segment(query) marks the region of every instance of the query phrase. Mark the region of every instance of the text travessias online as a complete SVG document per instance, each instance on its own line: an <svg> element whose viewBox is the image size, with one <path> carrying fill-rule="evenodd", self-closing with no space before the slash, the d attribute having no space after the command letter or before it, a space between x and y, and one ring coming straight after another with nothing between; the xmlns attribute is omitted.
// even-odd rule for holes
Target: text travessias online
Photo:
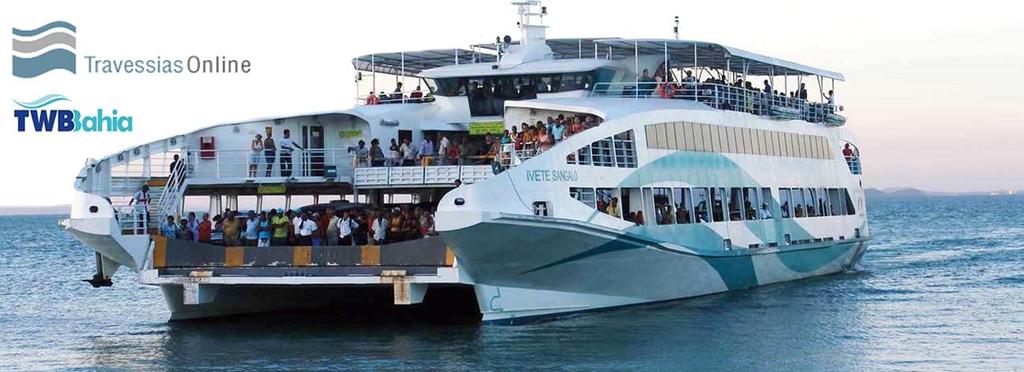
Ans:
<svg viewBox="0 0 1024 372"><path fill-rule="evenodd" d="M248 59L232 59L222 56L216 56L212 58L203 58L193 55L183 59L166 59L158 56L154 59L107 59L94 56L84 56L87 63L87 69L89 73L111 73L168 74L188 73L197 74L246 74L251 72L252 64Z"/></svg>

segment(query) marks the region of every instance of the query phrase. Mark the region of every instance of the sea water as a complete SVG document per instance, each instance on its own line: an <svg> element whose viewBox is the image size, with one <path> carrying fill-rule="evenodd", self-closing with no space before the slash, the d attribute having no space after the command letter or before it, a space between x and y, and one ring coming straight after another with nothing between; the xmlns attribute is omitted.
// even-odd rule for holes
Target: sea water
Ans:
<svg viewBox="0 0 1024 372"><path fill-rule="evenodd" d="M871 245L857 271L674 302L589 314L525 326L447 325L404 321L360 323L320 320L296 315L231 321L182 324L167 324L168 312L159 289L140 285L133 273L121 269L110 288L93 289L81 280L93 275L94 255L56 225L60 216L0 217L0 370L100 368L155 370L187 368L323 370L415 368L453 370L570 369L585 370L1024 370L1024 196L977 196L879 199L869 201Z"/></svg>

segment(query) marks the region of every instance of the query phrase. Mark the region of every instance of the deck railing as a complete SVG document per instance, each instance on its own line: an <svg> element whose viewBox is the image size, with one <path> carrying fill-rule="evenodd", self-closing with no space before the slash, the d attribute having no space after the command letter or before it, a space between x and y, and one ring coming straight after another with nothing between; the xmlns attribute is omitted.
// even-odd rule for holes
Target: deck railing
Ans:
<svg viewBox="0 0 1024 372"><path fill-rule="evenodd" d="M687 82L665 84L640 82L639 86L634 82L619 82L617 83L597 83L590 95L600 97L613 97L643 99L676 99L700 102L717 109L741 112L778 119L804 120L809 122L837 126L845 124L845 118L837 113L837 108L834 104L813 102L803 99L768 93L734 86L719 84Z"/></svg>
<svg viewBox="0 0 1024 372"><path fill-rule="evenodd" d="M316 149L296 150L289 154L284 154L279 150L270 154L264 151L254 152L247 150L185 150L189 166L186 172L186 177L201 182L220 180L228 181L261 180L279 181L292 178L299 179L308 178L319 179L332 178L341 181L349 181L354 167L354 149Z"/></svg>

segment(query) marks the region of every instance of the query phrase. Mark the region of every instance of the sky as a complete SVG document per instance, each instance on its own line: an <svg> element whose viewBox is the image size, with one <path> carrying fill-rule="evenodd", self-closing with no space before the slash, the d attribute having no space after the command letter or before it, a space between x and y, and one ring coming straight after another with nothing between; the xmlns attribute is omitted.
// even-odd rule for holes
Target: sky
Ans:
<svg viewBox="0 0 1024 372"><path fill-rule="evenodd" d="M0 95L14 111L14 100L30 100L55 91L70 97L76 107L115 108L134 119L132 133L19 133L13 115L2 121L0 154L4 161L4 179L0 184L0 207L69 204L75 177L87 158L100 158L132 146L216 124L272 116L347 108L354 104L352 57L377 52L459 47L494 41L494 35L517 35L515 8L505 1L387 1L387 8L364 2L264 2L180 0L155 6L140 6L136 2L28 1L0 3L0 28L32 29L60 18L77 26L78 74L57 70L29 80L0 73ZM845 107L847 126L858 134L866 187L914 187L927 190L954 192L1024 189L1024 169L1019 148L1024 142L1024 25L1018 18L1022 8L1013 2L981 0L969 2L821 1L731 1L725 6L696 2L638 0L626 3L547 0L549 38L593 37L672 38L672 15L681 16L680 38L710 41L843 73L848 80L837 86L837 103ZM250 74L220 75L98 74L85 72L84 55L115 59L142 59L228 56L253 62ZM0 71L11 71L11 59L0 58Z"/></svg>

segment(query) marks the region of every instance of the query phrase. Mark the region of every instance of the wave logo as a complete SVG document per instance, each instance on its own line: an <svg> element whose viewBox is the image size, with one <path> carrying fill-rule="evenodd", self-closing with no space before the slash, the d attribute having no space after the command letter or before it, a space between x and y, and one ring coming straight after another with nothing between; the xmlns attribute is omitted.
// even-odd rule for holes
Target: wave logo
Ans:
<svg viewBox="0 0 1024 372"><path fill-rule="evenodd" d="M76 29L73 24L63 21L55 21L38 28L30 30L23 30L13 27L13 51L12 72L14 76L22 78L32 78L53 70L62 69L76 74Z"/></svg>
<svg viewBox="0 0 1024 372"><path fill-rule="evenodd" d="M69 109L44 109L49 105L70 100L65 96L58 94L49 94L32 101L24 102L15 100L14 102L23 108L14 111L14 115L17 120L19 132L25 132L31 123L31 127L37 132L51 132L55 130L61 132L132 132L133 116L118 116L118 109L110 110L109 115L104 115L103 109L97 109L94 116L83 115L79 110Z"/></svg>

